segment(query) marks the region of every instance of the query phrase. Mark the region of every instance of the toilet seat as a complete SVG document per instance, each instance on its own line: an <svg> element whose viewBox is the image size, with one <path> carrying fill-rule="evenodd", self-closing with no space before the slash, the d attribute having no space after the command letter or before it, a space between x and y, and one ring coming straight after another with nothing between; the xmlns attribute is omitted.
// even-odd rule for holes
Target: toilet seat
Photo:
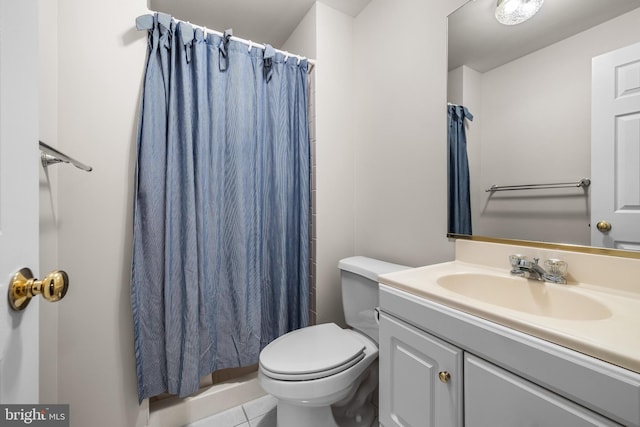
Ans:
<svg viewBox="0 0 640 427"><path fill-rule="evenodd" d="M310 380L326 377L343 371L354 365L365 357L364 351L365 347L362 341L357 339L354 334L341 328L332 322L308 327L288 333L275 340L264 348L260 355L260 367L264 374L274 379L299 381Z"/></svg>

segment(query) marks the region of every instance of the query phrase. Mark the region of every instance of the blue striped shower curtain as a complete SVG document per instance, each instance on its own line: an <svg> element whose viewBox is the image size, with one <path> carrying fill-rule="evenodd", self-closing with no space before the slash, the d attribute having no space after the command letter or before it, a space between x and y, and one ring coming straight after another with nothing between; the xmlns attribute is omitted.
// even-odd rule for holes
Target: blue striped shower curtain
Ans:
<svg viewBox="0 0 640 427"><path fill-rule="evenodd" d="M263 50L210 34L204 37L201 30L162 14L140 16L137 21L138 29L148 30L148 56L140 111L134 213L132 279L131 290L139 400L165 392L185 396L198 390L200 378L218 369L256 364L261 349L280 334L308 325L309 271L309 141L307 117L307 61L284 57L269 46Z"/></svg>
<svg viewBox="0 0 640 427"><path fill-rule="evenodd" d="M448 109L448 132L449 158L448 171L449 175L448 182L448 232L451 233L472 235L472 228L470 194L470 182L465 123L465 119L473 120L473 116L466 107L449 104Z"/></svg>

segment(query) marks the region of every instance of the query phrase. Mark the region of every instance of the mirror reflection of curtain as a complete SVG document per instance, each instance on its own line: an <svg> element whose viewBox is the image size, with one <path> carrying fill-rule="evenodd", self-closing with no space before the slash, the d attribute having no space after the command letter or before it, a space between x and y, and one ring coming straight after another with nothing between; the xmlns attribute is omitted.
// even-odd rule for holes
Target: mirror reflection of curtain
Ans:
<svg viewBox="0 0 640 427"><path fill-rule="evenodd" d="M448 233L472 235L470 195L470 185L469 170L466 141L465 119L473 120L473 116L466 107L460 105L448 104L448 129L449 161L448 170L449 174L448 181L449 188L448 207Z"/></svg>
<svg viewBox="0 0 640 427"><path fill-rule="evenodd" d="M185 396L197 391L201 377L219 369L257 364L261 349L280 334L308 325L309 291L310 150L307 116L307 61L286 57L269 46L264 50L212 34L203 39L203 32L163 14L138 18L139 28L149 30L147 64L140 110L133 233L132 300L139 399L165 392Z"/></svg>

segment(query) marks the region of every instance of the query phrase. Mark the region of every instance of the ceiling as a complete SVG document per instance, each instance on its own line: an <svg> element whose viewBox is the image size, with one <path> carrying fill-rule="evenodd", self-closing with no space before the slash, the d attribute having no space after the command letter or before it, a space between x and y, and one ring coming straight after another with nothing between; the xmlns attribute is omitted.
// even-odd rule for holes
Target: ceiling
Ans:
<svg viewBox="0 0 640 427"><path fill-rule="evenodd" d="M494 17L496 0L472 0L449 17L449 70L464 64L480 72L484 72L618 16L640 6L640 0L546 0L538 14L528 21L516 26L505 26L498 23ZM282 46L316 0L147 0L150 10L171 14L176 18L213 29L221 32L231 27L237 36L260 43L268 43L277 48ZM351 16L357 16L371 0L320 0L318 1Z"/></svg>
<svg viewBox="0 0 640 427"><path fill-rule="evenodd" d="M181 20L222 32L226 29L231 28L236 36L259 43L267 43L277 48L282 46L312 6L317 0L162 0L148 0L148 7L154 11L167 13ZM319 1L346 14L355 17L372 0L321 0Z"/></svg>
<svg viewBox="0 0 640 427"><path fill-rule="evenodd" d="M537 15L522 24L511 26L506 26L498 23L494 16L496 0L472 0L449 17L449 71L464 64L480 72L484 72L573 35L625 13L640 6L640 0L546 0Z"/></svg>

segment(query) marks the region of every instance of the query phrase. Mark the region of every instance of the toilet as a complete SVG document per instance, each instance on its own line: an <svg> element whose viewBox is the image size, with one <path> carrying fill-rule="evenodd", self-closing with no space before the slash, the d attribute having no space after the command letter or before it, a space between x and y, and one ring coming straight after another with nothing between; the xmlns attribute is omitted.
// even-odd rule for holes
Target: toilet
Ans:
<svg viewBox="0 0 640 427"><path fill-rule="evenodd" d="M355 256L340 261L343 308L346 322L350 329L344 329L334 323L319 324L290 332L278 338L265 347L260 354L258 379L262 388L277 399L277 427L342 427L371 426L375 416L375 409L369 396L377 389L378 377L377 360L378 348L378 275L410 268L361 256Z"/></svg>

